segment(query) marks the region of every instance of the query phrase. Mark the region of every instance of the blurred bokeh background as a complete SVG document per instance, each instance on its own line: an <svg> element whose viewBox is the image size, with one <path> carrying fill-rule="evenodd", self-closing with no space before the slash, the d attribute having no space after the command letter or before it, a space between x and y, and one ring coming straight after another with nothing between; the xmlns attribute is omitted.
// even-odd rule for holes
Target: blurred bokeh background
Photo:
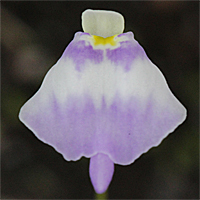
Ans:
<svg viewBox="0 0 200 200"><path fill-rule="evenodd" d="M60 1L56 2L36 1L19 1L11 2L2 1L1 6L1 63L2 93L1 112L2 116L1 151L2 155L1 160L1 187L2 199L94 199L94 192L89 179L88 171L89 159L83 158L76 162L68 162L51 147L42 143L18 120L18 113L20 108L38 89L45 74L58 59L77 31L82 31L81 24L81 14L86 8L97 9L104 9L117 11L123 14L126 20L125 31L133 31L135 37L144 48L151 60L158 66L165 76L172 91L188 110L187 120L165 139L159 147L153 148L147 153L143 155L130 166L115 166L115 173L109 189L109 199L199 199L199 193L199 83L199 1L142 1L138 2L132 1L103 1L99 2L93 1Z"/></svg>

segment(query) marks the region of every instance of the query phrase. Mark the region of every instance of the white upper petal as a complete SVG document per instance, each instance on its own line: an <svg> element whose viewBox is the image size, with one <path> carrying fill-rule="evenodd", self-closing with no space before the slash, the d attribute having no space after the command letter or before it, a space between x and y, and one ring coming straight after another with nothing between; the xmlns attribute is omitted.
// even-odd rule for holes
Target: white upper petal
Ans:
<svg viewBox="0 0 200 200"><path fill-rule="evenodd" d="M116 12L112 11L96 10L92 10L88 9L82 13L82 25L84 32L90 33L91 35L95 35L100 36L106 38L114 35L123 33L124 27L124 19L122 15Z"/></svg>

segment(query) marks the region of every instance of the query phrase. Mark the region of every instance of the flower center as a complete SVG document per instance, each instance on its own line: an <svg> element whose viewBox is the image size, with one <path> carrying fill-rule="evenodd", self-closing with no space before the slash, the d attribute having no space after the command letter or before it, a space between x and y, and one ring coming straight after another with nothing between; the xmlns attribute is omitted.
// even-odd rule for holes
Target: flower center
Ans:
<svg viewBox="0 0 200 200"><path fill-rule="evenodd" d="M113 46L114 46L118 43L114 40L114 38L116 35L110 37L106 37L106 38L94 35L92 36L94 40L94 44L95 46L100 45L104 45L109 44Z"/></svg>

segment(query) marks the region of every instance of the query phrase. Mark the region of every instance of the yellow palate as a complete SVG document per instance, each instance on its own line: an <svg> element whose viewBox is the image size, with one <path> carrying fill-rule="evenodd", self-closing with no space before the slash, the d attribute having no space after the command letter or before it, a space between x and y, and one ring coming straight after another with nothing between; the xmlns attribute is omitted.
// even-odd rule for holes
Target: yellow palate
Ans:
<svg viewBox="0 0 200 200"><path fill-rule="evenodd" d="M105 38L98 36L93 35L92 38L93 36L94 41L94 45L104 45L109 44L113 46L115 46L117 42L114 40L114 38L116 35L109 37Z"/></svg>

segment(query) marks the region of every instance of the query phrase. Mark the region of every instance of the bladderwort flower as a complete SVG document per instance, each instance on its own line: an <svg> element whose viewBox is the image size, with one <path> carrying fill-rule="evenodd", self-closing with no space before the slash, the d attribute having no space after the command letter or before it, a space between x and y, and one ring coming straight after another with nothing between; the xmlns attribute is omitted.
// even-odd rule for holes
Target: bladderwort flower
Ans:
<svg viewBox="0 0 200 200"><path fill-rule="evenodd" d="M160 71L149 59L144 50L135 39L132 32L123 33L124 27L124 19L122 15L116 12L110 11L92 10L88 9L82 13L82 25L84 32L77 32L59 60L47 73L41 86L34 96L27 101L20 111L19 118L41 141L52 146L68 161L78 161L82 156L90 158L89 174L94 188L97 193L102 193L106 191L112 179L114 171L114 164L124 165L128 165L132 163L140 156L151 148L160 144L163 139L185 120L186 116L186 110L183 106L172 93L169 88L164 77Z"/></svg>

